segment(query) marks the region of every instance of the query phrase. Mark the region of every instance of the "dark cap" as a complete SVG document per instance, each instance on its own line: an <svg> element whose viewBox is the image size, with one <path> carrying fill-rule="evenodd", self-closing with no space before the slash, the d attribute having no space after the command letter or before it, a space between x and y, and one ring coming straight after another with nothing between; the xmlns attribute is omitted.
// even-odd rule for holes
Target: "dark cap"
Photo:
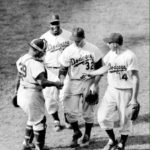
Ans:
<svg viewBox="0 0 150 150"><path fill-rule="evenodd" d="M35 49L41 52L44 52L45 51L47 47L47 43L46 40L42 39L34 39L30 42L29 46L30 46Z"/></svg>
<svg viewBox="0 0 150 150"><path fill-rule="evenodd" d="M57 23L61 22L60 21L59 15L57 14L52 15L52 18L50 20L50 24Z"/></svg>
<svg viewBox="0 0 150 150"><path fill-rule="evenodd" d="M75 27L77 28L73 28L72 33L71 39L72 37L72 39L79 38L85 38L85 34L83 29L79 27Z"/></svg>
<svg viewBox="0 0 150 150"><path fill-rule="evenodd" d="M124 44L123 43L123 36L119 33L112 33L110 36L110 37L102 39L105 41L103 42L110 43L118 43L120 45Z"/></svg>

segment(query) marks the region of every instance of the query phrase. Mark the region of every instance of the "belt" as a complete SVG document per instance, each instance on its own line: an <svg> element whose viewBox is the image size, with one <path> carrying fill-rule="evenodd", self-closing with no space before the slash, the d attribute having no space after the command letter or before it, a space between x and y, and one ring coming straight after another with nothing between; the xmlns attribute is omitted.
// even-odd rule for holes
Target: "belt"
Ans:
<svg viewBox="0 0 150 150"><path fill-rule="evenodd" d="M46 68L51 69L60 69L60 67L56 67L46 66Z"/></svg>

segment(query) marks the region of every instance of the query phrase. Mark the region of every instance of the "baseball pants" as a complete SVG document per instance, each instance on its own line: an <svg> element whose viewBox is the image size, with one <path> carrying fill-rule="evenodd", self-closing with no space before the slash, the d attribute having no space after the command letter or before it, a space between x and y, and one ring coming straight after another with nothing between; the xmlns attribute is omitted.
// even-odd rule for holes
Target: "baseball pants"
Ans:
<svg viewBox="0 0 150 150"><path fill-rule="evenodd" d="M128 135L130 133L131 127L132 122L131 121L129 117L127 117L126 113L126 109L128 104L131 99L131 93L132 93L131 89L118 89L108 86L102 101L99 107L98 112L98 121L102 129L106 130L113 129L114 125L115 118L116 116L115 117L116 110L119 116L120 126L120 133L124 135Z"/></svg>
<svg viewBox="0 0 150 150"><path fill-rule="evenodd" d="M43 119L45 115L45 101L43 95L42 90L32 89L28 88L24 88L24 87L20 85L19 89L18 90L17 101L18 99L18 104L23 110L27 115L28 116L27 125L32 126L33 126L34 131L35 130L43 130L43 124L40 124L41 120L43 120Z"/></svg>
<svg viewBox="0 0 150 150"><path fill-rule="evenodd" d="M82 90L80 94L75 94L65 93L65 91L62 95L61 93L61 98L60 98L63 102L64 106L64 110L68 115L67 120L71 123L78 121L79 116L82 115L82 116L86 123L93 123L94 121L95 106L94 105L90 105L85 101L85 97L87 93L89 90L89 85L92 83L88 82L86 82L81 85L83 86L79 88ZM78 85L77 87L73 87L73 89L79 89ZM73 84L71 83L70 83L71 85ZM71 89L71 86L70 87Z"/></svg>

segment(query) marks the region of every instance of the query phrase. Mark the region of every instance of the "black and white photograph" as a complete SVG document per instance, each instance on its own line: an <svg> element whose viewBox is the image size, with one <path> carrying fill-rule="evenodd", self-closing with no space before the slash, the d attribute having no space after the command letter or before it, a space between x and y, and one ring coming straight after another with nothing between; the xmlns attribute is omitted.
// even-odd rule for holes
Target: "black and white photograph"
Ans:
<svg viewBox="0 0 150 150"><path fill-rule="evenodd" d="M1 30L0 35L0 126L0 150L150 150L149 129L149 64L149 36L150 4L149 0L0 0L0 26Z"/></svg>

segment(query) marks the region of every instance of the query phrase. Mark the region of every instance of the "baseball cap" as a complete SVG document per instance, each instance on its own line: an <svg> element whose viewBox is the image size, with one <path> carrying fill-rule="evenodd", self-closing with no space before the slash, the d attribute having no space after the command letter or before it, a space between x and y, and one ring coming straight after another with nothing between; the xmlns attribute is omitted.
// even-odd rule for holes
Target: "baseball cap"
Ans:
<svg viewBox="0 0 150 150"><path fill-rule="evenodd" d="M123 36L119 33L111 33L109 37L107 38L102 39L105 41L103 42L110 43L118 43L120 45L124 44L123 43Z"/></svg>
<svg viewBox="0 0 150 150"><path fill-rule="evenodd" d="M35 49L41 52L45 52L45 51L47 47L47 43L45 39L34 39L29 43L29 47L30 46Z"/></svg>
<svg viewBox="0 0 150 150"><path fill-rule="evenodd" d="M59 24L60 20L59 15L57 14L52 15L52 18L50 20L50 24Z"/></svg>
<svg viewBox="0 0 150 150"><path fill-rule="evenodd" d="M73 28L72 32L71 39L74 40L78 38L85 38L85 34L83 29L79 27L75 27L77 28Z"/></svg>

